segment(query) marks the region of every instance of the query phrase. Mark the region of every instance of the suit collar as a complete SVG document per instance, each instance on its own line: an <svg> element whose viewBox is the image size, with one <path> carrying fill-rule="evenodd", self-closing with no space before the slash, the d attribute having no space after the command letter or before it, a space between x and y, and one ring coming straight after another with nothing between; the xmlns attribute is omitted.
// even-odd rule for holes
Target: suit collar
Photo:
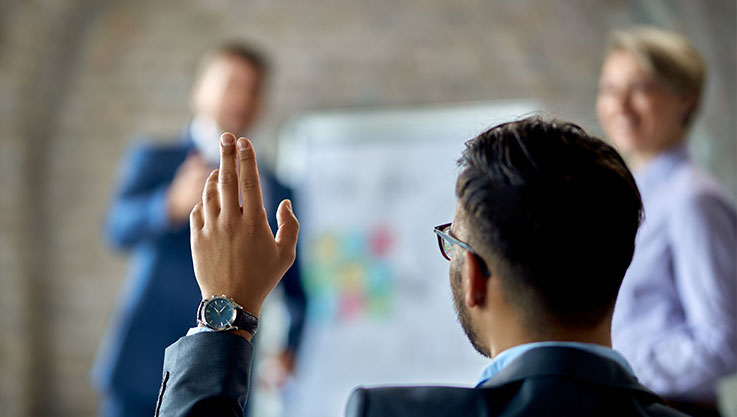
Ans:
<svg viewBox="0 0 737 417"><path fill-rule="evenodd" d="M481 376L478 386L482 385L488 380L497 374L518 357L528 351L534 349L542 347L564 347L575 348L602 356L613 360L626 369L629 373L634 375L632 368L623 356L609 347L596 344L579 342L563 341L544 341L521 344L507 349L496 355Z"/></svg>
<svg viewBox="0 0 737 417"><path fill-rule="evenodd" d="M483 384L479 388L493 388L521 381L528 378L550 376L562 377L584 381L589 383L639 391L644 395L650 396L659 399L657 395L640 384L628 371L615 361L602 356L575 348L563 347L541 347L527 351L511 362L500 372Z"/></svg>

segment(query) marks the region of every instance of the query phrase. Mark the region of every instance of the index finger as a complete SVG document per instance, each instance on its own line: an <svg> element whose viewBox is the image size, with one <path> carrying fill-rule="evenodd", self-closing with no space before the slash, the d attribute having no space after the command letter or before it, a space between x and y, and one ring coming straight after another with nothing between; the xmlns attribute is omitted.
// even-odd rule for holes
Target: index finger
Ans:
<svg viewBox="0 0 737 417"><path fill-rule="evenodd" d="M240 138L237 143L239 162L240 160L240 173L239 177L243 204L243 211L244 215L253 217L259 215L264 211L262 199L262 195L256 158L251 142L245 138Z"/></svg>
<svg viewBox="0 0 737 417"><path fill-rule="evenodd" d="M235 212L239 210L238 193L238 182L236 170L235 155L235 136L231 133L227 132L222 134L220 148L221 148L219 176L219 184L221 204L222 208L226 215L231 212Z"/></svg>

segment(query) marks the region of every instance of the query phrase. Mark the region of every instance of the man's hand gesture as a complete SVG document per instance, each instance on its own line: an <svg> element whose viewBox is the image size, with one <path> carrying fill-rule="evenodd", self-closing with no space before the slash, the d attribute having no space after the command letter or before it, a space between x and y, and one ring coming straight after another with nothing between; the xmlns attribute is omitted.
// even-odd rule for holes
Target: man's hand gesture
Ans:
<svg viewBox="0 0 737 417"><path fill-rule="evenodd" d="M248 312L258 317L265 299L295 260L299 223L294 214L289 200L282 201L277 210L278 230L275 237L269 227L263 203L256 158L252 145L247 138L236 139L232 133L226 133L221 136L221 153L220 168L210 174L205 184L201 202L196 205L190 215L191 243L195 274L203 297L224 294L232 298Z"/></svg>

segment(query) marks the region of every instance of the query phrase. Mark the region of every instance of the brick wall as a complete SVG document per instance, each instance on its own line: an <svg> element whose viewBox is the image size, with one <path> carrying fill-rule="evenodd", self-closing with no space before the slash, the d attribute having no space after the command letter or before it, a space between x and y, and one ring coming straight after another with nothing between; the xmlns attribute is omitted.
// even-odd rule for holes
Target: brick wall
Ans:
<svg viewBox="0 0 737 417"><path fill-rule="evenodd" d="M737 49L734 1L647 0L615 1L412 1L182 0L172 1L116 0L6 1L0 3L0 297L2 333L0 342L0 403L6 416L37 415L94 415L97 400L88 383L88 371L126 270L126 256L108 251L100 230L121 154L136 134L166 140L177 133L188 118L188 91L193 68L199 54L218 40L248 38L272 53L276 66L267 116L254 136L257 146L273 158L273 140L280 124L299 111L350 107L403 106L511 98L538 97L555 113L599 132L593 107L602 49L608 30L637 23L652 23L682 31L696 43L710 66L707 96L693 135L699 158L737 195L735 72Z"/></svg>

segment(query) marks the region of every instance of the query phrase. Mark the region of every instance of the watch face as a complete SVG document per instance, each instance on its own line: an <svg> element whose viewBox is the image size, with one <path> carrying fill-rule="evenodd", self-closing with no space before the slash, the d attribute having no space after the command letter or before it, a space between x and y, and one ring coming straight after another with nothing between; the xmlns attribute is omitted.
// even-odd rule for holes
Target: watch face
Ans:
<svg viewBox="0 0 737 417"><path fill-rule="evenodd" d="M222 298L216 298L206 303L204 310L204 318L206 323L211 327L217 329L222 329L230 327L235 320L236 316L236 311L232 304L229 300Z"/></svg>

